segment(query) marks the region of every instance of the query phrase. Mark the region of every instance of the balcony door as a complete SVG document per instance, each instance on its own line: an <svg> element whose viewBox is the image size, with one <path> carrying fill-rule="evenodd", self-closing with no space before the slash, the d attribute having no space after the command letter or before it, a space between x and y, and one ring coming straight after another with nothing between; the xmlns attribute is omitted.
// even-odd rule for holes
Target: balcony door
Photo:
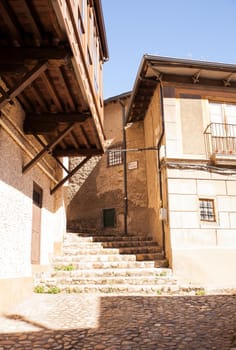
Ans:
<svg viewBox="0 0 236 350"><path fill-rule="evenodd" d="M212 142L212 146L214 153L225 154L236 154L236 104L210 102L210 110L211 128Z"/></svg>

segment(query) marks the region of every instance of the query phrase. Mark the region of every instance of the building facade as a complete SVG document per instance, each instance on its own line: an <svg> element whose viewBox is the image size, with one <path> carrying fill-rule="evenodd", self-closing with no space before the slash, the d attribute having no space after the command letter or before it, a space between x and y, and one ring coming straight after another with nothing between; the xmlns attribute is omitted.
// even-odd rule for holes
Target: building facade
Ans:
<svg viewBox="0 0 236 350"><path fill-rule="evenodd" d="M182 280L193 283L203 283L212 287L220 286L235 287L235 267L236 245L235 227L236 209L235 205L236 171L236 99L235 66L213 63L163 58L154 56L144 56L134 88L127 116L127 122L135 123L143 120L145 147L156 146L156 152L146 154L146 169L148 197L148 203L156 212L152 233L162 245L174 273Z"/></svg>
<svg viewBox="0 0 236 350"><path fill-rule="evenodd" d="M50 263L52 255L61 252L63 236L66 229L65 200L66 195L64 185L69 178L92 158L104 152L102 65L108 57L107 44L101 4L100 0L92 1L79 0L73 1L44 0L28 2L19 0L0 3L0 23L1 37L0 70L1 74L0 87L0 213L1 217L0 238L0 260L1 264L0 281L0 312L32 291L32 274L47 267ZM68 169L66 158L76 155L81 156L83 160L73 169Z"/></svg>
<svg viewBox="0 0 236 350"><path fill-rule="evenodd" d="M151 235L161 246L176 276L184 282L212 287L235 287L236 226L236 77L234 65L173 59L147 55L143 58L132 93L114 97L105 101L105 132L107 136L106 154L85 173L83 178L73 180L74 191L67 212L69 228L79 231L90 231L97 230L109 232L137 233ZM126 121L123 123L124 113Z"/></svg>

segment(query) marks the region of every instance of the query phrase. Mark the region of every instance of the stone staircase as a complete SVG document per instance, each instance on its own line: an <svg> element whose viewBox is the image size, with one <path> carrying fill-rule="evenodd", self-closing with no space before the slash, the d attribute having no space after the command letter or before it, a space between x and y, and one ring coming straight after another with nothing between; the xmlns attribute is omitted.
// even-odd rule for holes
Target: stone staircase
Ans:
<svg viewBox="0 0 236 350"><path fill-rule="evenodd" d="M39 292L56 293L56 292L79 293L88 293L138 295L142 294L151 295L172 294L179 291L179 286L176 280L173 278L171 269L167 268L167 262L164 258L160 248L152 239L141 236L101 235L97 234L92 236L85 234L67 233L64 238L63 255L54 257L52 263L52 270L49 272L41 273L35 276L35 290Z"/></svg>

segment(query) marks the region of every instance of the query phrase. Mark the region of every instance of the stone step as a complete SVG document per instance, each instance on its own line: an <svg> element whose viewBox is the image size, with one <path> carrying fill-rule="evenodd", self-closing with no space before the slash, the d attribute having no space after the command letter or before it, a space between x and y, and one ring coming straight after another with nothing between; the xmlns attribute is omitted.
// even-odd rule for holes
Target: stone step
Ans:
<svg viewBox="0 0 236 350"><path fill-rule="evenodd" d="M173 285L178 282L172 278L168 277L162 277L153 275L155 276L128 276L124 277L112 276L107 277L103 276L95 277L86 277L64 276L56 276L44 279L45 280L41 279L41 282L44 282L46 286L65 285L91 285L89 284L98 285L116 285L120 284L121 285L125 284L134 285Z"/></svg>
<svg viewBox="0 0 236 350"><path fill-rule="evenodd" d="M103 247L98 248L91 246L90 248L86 248L82 247L78 248L72 248L68 247L63 249L63 253L65 256L72 255L76 256L81 255L81 256L86 255L119 255L120 252L119 249L115 248L101 248Z"/></svg>
<svg viewBox="0 0 236 350"><path fill-rule="evenodd" d="M153 260L154 261L163 260L164 258L162 253L138 253L140 254L136 254L136 260L139 261L149 261Z"/></svg>
<svg viewBox="0 0 236 350"><path fill-rule="evenodd" d="M84 249L100 249L104 248L103 243L101 242L96 242L81 241L77 242L65 243L63 245L63 249L79 249L77 248ZM107 247L110 248L114 248L112 247Z"/></svg>
<svg viewBox="0 0 236 350"><path fill-rule="evenodd" d="M172 278L172 270L168 268L131 268L127 269L123 268L118 268L114 269L114 268L108 269L110 268L102 269L87 269L81 270L63 271L59 265L58 267L59 269L49 273L43 273L45 276L45 278L49 278L49 276L55 277L59 277L68 276L74 278L83 278L100 277L104 276L105 277L123 277L121 278L130 277L139 277L154 276L158 278Z"/></svg>
<svg viewBox="0 0 236 350"><path fill-rule="evenodd" d="M103 242L101 243L104 248L118 248L141 247L145 246L146 247L158 246L157 242L150 240L148 241L121 241L107 242Z"/></svg>
<svg viewBox="0 0 236 350"><path fill-rule="evenodd" d="M116 294L123 294L127 295L131 294L135 295L144 294L153 295L170 294L176 293L179 291L179 287L177 284L169 285L163 284L157 285L153 284L145 285L120 284L102 285L104 284L98 285L87 284L81 285L77 285L71 284L67 285L57 284L57 288L62 292L77 293L83 293ZM45 292L49 288L56 286L52 284L45 287Z"/></svg>
<svg viewBox="0 0 236 350"><path fill-rule="evenodd" d="M161 253L161 248L158 246L145 246L141 247L125 247L119 248L119 253L122 254L135 254L137 256L139 254L159 253Z"/></svg>
<svg viewBox="0 0 236 350"><path fill-rule="evenodd" d="M109 248L95 247L91 246L89 247L67 247L63 249L63 253L65 256L72 255L107 255L128 254L126 255L132 254L136 255L139 254L160 253L162 249L158 246L154 246L132 247L113 248Z"/></svg>
<svg viewBox="0 0 236 350"><path fill-rule="evenodd" d="M134 255L121 255L117 253L115 254L98 254L100 255L94 254L78 254L59 256L55 256L53 259L54 263L57 262L73 262L77 263L86 262L115 262L136 261L136 256Z"/></svg>
<svg viewBox="0 0 236 350"><path fill-rule="evenodd" d="M138 294L155 295L162 293L164 291L172 293L178 288L176 280L172 276L172 271L167 268L167 261L163 257L161 249L155 241L151 237L133 235L95 234L96 235L67 233L64 238L63 255L55 256L52 260L52 267L55 269L49 273L39 273L35 278L35 283L46 288L57 287L63 292L94 293L106 294L108 293L129 294L134 295Z"/></svg>
<svg viewBox="0 0 236 350"><path fill-rule="evenodd" d="M53 265L54 267L59 265L62 266L67 266L72 263L75 267L75 269L86 269L84 270L91 269L115 269L119 268L119 269L140 268L146 268L163 267L167 267L166 264L166 260L161 260L157 262L151 261L123 261L125 260L117 261L99 261L77 262L72 260L68 260L66 263L63 259L61 260L55 261Z"/></svg>
<svg viewBox="0 0 236 350"><path fill-rule="evenodd" d="M92 238L94 242L110 242L127 241L131 242L136 241L152 241L154 240L150 237L146 237L132 236L125 236L107 235L105 236L93 236L93 238Z"/></svg>
<svg viewBox="0 0 236 350"><path fill-rule="evenodd" d="M101 249L99 248L113 248L118 249L122 248L143 247L159 247L158 243L154 241L149 240L151 241L124 241L104 242L83 241L64 242L63 247L66 249L71 249L82 248L86 249L95 248Z"/></svg>

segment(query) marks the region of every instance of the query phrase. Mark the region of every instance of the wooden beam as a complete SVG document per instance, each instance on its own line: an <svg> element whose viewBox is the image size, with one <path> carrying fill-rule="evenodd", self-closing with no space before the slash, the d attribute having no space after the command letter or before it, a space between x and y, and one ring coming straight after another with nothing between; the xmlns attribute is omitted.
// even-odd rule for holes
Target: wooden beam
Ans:
<svg viewBox="0 0 236 350"><path fill-rule="evenodd" d="M64 137L73 129L74 125L72 124L65 129L52 141L47 145L28 163L23 167L22 172L25 173L31 169L46 153L52 153L54 147L63 140Z"/></svg>
<svg viewBox="0 0 236 350"><path fill-rule="evenodd" d="M54 148L53 152L53 156L61 157L65 157L84 156L93 156L102 155L103 153L103 151L96 148L84 149L82 149L68 148L64 150L56 148Z"/></svg>
<svg viewBox="0 0 236 350"><path fill-rule="evenodd" d="M29 89L40 107L40 110L45 112L46 111L48 110L47 102L45 100L43 95L38 87L34 82L27 88Z"/></svg>
<svg viewBox="0 0 236 350"><path fill-rule="evenodd" d="M60 100L52 81L50 77L48 72L43 72L40 78L41 78L49 94L53 100L57 109L57 112L62 111L63 111L63 107Z"/></svg>
<svg viewBox="0 0 236 350"><path fill-rule="evenodd" d="M69 135L70 138L73 144L76 149L79 149L80 146L78 142L74 132L72 131Z"/></svg>
<svg viewBox="0 0 236 350"><path fill-rule="evenodd" d="M83 126L82 125L80 126L82 138L84 143L87 148L90 148L91 146L91 144L87 135Z"/></svg>
<svg viewBox="0 0 236 350"><path fill-rule="evenodd" d="M16 85L7 92L7 96L3 96L0 100L0 110L11 100L16 97L29 85L43 72L47 69L48 65L48 64L44 62L45 63L39 63L30 71L18 82L17 81Z"/></svg>
<svg viewBox="0 0 236 350"><path fill-rule="evenodd" d="M83 123L89 116L85 114L81 113L40 113L42 114L30 113L32 114L27 114L24 123L24 132L27 134L41 134L50 132L56 129L60 123Z"/></svg>
<svg viewBox="0 0 236 350"><path fill-rule="evenodd" d="M71 52L70 48L44 47L4 47L4 50L1 50L0 63L6 64L21 64L27 60L60 60L72 57L71 56Z"/></svg>
<svg viewBox="0 0 236 350"><path fill-rule="evenodd" d="M74 175L83 165L87 163L91 157L92 156L89 156L87 157L80 162L69 174L63 179L50 191L52 195L57 189L58 189Z"/></svg>
<svg viewBox="0 0 236 350"><path fill-rule="evenodd" d="M63 67L59 67L57 72L59 77L61 80L63 84L65 92L71 108L72 110L76 110L76 106L70 91L70 87L67 81L65 74L64 69Z"/></svg>

